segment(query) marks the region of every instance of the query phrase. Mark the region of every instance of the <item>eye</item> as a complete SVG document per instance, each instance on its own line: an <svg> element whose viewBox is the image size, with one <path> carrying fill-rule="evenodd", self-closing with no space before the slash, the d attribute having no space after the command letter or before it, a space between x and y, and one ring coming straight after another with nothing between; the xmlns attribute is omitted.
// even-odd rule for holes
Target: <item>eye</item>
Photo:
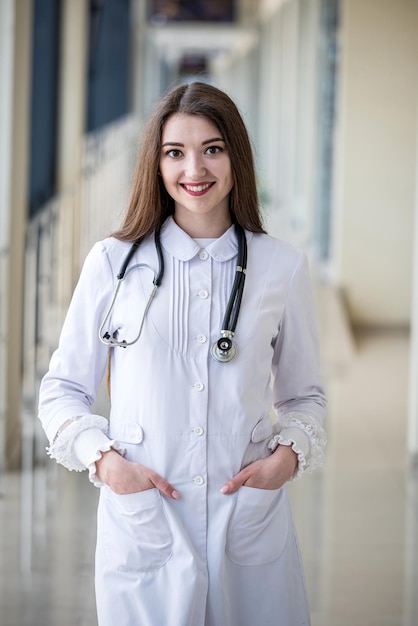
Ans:
<svg viewBox="0 0 418 626"><path fill-rule="evenodd" d="M215 146L210 146L206 149L205 154L212 155L210 156L215 155L220 153L223 152L223 148L220 146L213 145Z"/></svg>
<svg viewBox="0 0 418 626"><path fill-rule="evenodd" d="M180 158L182 155L182 154L181 150L177 149L172 149L166 152L167 156L172 157L170 158L176 159Z"/></svg>

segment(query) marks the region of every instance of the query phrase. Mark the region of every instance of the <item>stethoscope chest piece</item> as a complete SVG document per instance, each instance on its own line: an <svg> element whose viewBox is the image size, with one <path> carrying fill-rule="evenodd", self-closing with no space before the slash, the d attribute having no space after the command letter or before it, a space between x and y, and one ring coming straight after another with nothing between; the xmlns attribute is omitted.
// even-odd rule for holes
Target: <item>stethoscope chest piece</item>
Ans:
<svg viewBox="0 0 418 626"><path fill-rule="evenodd" d="M217 362L226 363L232 360L236 355L237 351L236 346L232 340L236 327L242 299L246 272L247 256L247 244L244 229L236 222L235 227L238 239L238 257L234 282L223 320L222 324L221 337L211 346L211 355ZM158 229L155 233L155 243L159 264L158 273L154 275L153 288L145 307L137 336L130 341L118 339L110 334L105 328L110 317L121 285L128 273L136 268L151 268L147 265L138 263L128 268L128 266L142 239L141 237L133 243L124 260L117 276L117 282L111 302L99 330L99 340L108 347L121 347L125 348L134 344L139 340L149 308L158 288L161 284L164 272L164 261Z"/></svg>
<svg viewBox="0 0 418 626"><path fill-rule="evenodd" d="M231 361L235 357L236 353L236 347L231 338L232 334L224 332L222 337L217 340L211 347L211 354L214 359L219 362L223 363Z"/></svg>
<svg viewBox="0 0 418 626"><path fill-rule="evenodd" d="M222 324L221 337L211 346L211 355L217 362L224 363L231 361L235 356L237 351L235 345L232 340L235 332L243 294L246 273L247 257L247 247L246 236L243 228L236 222L235 227L238 239L238 260L234 282Z"/></svg>

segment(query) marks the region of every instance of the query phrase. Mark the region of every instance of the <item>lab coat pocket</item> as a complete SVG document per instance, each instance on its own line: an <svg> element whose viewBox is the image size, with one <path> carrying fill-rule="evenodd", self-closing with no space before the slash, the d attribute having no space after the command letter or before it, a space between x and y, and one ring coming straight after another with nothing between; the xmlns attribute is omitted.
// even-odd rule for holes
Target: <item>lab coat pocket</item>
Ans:
<svg viewBox="0 0 418 626"><path fill-rule="evenodd" d="M267 490L243 486L238 490L235 508L231 516L227 533L226 550L228 557L236 564L246 566L254 566L267 564L279 558L285 546L288 533L288 507L285 493L283 489L273 490Z"/></svg>
<svg viewBox="0 0 418 626"><path fill-rule="evenodd" d="M161 568L171 558L173 543L173 539L164 508L164 504L159 490L155 488L132 494L118 495L106 487L106 498L105 548L109 559L113 567L120 571L131 572L150 572Z"/></svg>

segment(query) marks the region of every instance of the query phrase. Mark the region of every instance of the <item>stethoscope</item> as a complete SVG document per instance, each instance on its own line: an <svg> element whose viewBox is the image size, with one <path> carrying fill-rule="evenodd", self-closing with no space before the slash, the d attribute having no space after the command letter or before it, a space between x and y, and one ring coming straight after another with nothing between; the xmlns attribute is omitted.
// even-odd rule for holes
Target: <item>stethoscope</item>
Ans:
<svg viewBox="0 0 418 626"><path fill-rule="evenodd" d="M235 333L243 294L246 273L247 257L247 244L244 229L236 222L235 227L238 240L238 254L236 271L233 285L223 320L220 338L211 346L211 355L217 361L222 363L231 361L235 356L237 351L236 346L232 339ZM143 239L141 237L133 243L125 258L117 275L117 281L111 302L99 330L99 340L108 347L121 347L125 348L134 344L138 341L142 333L145 319L151 304L162 281L164 273L164 260L159 231L155 231L154 239L158 260L158 273L154 273L153 288L147 301L138 332L135 338L131 341L119 340L104 329L114 307L118 293L123 282L132 270L144 268L152 269L146 264L140 263L128 267L131 260Z"/></svg>

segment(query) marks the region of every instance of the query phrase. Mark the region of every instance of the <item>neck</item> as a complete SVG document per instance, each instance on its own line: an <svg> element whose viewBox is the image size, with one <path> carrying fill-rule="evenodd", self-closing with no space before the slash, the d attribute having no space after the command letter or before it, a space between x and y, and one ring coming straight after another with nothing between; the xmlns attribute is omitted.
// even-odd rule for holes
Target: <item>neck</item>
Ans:
<svg viewBox="0 0 418 626"><path fill-rule="evenodd" d="M184 220L176 213L173 217L178 226L188 234L191 238L217 238L221 236L229 229L232 224L231 217L229 213L222 218L215 221L210 217L205 219L206 216L195 216L191 219Z"/></svg>

